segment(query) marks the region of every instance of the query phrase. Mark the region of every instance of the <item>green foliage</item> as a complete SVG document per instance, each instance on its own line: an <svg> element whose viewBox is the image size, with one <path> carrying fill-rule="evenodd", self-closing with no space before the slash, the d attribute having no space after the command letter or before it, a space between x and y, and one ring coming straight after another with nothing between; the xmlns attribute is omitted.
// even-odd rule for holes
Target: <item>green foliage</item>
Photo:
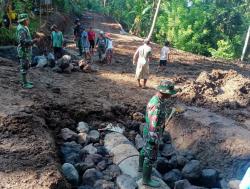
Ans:
<svg viewBox="0 0 250 189"><path fill-rule="evenodd" d="M3 45L10 45L10 44L14 45L16 42L16 28L14 27L10 29L4 28L0 28L0 44Z"/></svg>
<svg viewBox="0 0 250 189"><path fill-rule="evenodd" d="M188 8L185 0L171 0L169 1L162 1L161 7L153 36L153 40L159 43L169 40L173 47L198 54L223 58L239 58L243 47L244 36L250 23L250 2L245 0L193 0L193 5ZM156 0L109 0L106 7L97 11L105 12L115 17L119 21L124 24L129 28L131 33L144 37L148 34L152 20L153 11L157 2ZM92 8L97 2L91 3L88 1ZM99 1L99 5L102 4L103 1Z"/></svg>
<svg viewBox="0 0 250 189"><path fill-rule="evenodd" d="M226 41L224 40L219 40L217 43L218 47L217 49L209 48L209 50L211 53L213 57L217 58L230 59L234 58L234 48L231 41L227 40Z"/></svg>

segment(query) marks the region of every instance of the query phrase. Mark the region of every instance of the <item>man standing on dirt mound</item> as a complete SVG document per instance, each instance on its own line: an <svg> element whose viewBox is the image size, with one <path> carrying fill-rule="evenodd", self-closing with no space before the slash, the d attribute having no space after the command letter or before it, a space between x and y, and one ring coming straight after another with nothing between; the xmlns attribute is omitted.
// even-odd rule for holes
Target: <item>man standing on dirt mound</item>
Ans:
<svg viewBox="0 0 250 189"><path fill-rule="evenodd" d="M83 49L82 38L81 38L82 36L83 28L80 22L80 20L78 17L75 21L74 35L74 39L76 43L76 46L79 50L79 56L82 56L83 54Z"/></svg>
<svg viewBox="0 0 250 189"><path fill-rule="evenodd" d="M140 152L139 161L139 169L138 171L143 173L142 183L149 186L154 187L159 187L161 183L156 180L151 179L152 168L155 161L157 160L158 148L161 137L164 131L165 123L166 118L168 117L168 122L172 116L176 109L175 108L167 107L167 103L166 99L169 99L173 95L177 93L173 84L169 81L163 81L157 88L157 93L152 97L148 103L146 110L146 114L145 118L147 123L144 127L143 132L143 138L145 143L143 148Z"/></svg>
<svg viewBox="0 0 250 189"><path fill-rule="evenodd" d="M28 82L26 76L31 63L32 53L32 45L40 40L37 38L36 38L32 40L30 32L28 27L29 23L29 21L28 14L23 13L18 16L18 22L19 24L16 32L18 45L17 49L19 62L20 64L20 68L21 80L23 88L29 89L33 88L33 84L32 82Z"/></svg>
<svg viewBox="0 0 250 189"><path fill-rule="evenodd" d="M138 86L143 88L144 89L146 88L146 83L149 76L149 63L151 60L152 49L151 48L149 45L150 44L150 40L149 39L145 39L144 42L144 44L138 48L134 55L133 59L133 63L134 65L137 64L136 70L136 74L135 78L136 78L138 82ZM144 80L143 85L143 87L141 85L140 80L142 79Z"/></svg>

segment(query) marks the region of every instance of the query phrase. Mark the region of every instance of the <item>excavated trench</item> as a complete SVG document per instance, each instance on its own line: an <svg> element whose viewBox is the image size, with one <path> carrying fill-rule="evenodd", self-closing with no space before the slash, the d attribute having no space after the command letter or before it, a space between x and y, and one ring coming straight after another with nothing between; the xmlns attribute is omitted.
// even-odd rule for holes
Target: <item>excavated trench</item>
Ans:
<svg viewBox="0 0 250 189"><path fill-rule="evenodd" d="M110 123L126 128L125 135L129 140L131 145L141 150L142 141L139 135L140 129L144 123L143 114L130 112L128 107L121 107L117 106L113 107L112 112L106 113L102 111L93 111L85 112L60 105L49 104L48 106L32 110L26 109L22 112L5 119L1 119L5 129L1 131L3 137L8 138L8 134L14 134L23 131L23 135L17 137L25 137L26 134L30 133L29 140L34 139L30 143L29 152L24 152L16 151L14 156L20 156L21 160L16 167L12 167L12 169L17 169L22 166L38 170L43 176L34 179L42 180L48 184L48 188L75 188L88 185L94 188L118 188L117 179L122 173L121 168L115 164L114 155L105 149L104 144L104 139L108 131L100 132L96 139L87 139L85 134L81 142L78 138L83 136L77 127L81 121L88 123L89 130L97 132L99 128L104 128ZM162 179L172 188L174 188L174 182L184 179L188 179L192 184L210 188L214 187L219 188L225 188L225 183L232 178L236 178L241 179L245 171L249 165L249 156L242 151L248 152L247 136L241 128L235 126L233 121L210 112L205 109L201 109L194 107L186 107L187 111L171 121L167 131L172 135L166 133L163 138L164 143L160 147L160 153L156 164L157 176ZM79 175L77 184L73 181L65 178L62 173L62 164L69 163L75 167ZM202 173L206 170L216 170L215 175L205 177ZM209 179L213 181L212 186L210 182L204 181L204 179ZM38 137L44 138L42 144L37 136ZM17 125L14 127L6 127L9 125ZM88 132L84 131L83 133L93 135ZM121 112L123 113L124 119L122 119ZM43 179L44 174L48 176ZM114 117L119 117L119 119L114 119ZM242 154L237 157L237 153ZM134 183L133 178L130 183ZM216 130L212 129L217 126ZM237 136L242 134L243 137ZM131 179L126 177L123 179Z"/></svg>

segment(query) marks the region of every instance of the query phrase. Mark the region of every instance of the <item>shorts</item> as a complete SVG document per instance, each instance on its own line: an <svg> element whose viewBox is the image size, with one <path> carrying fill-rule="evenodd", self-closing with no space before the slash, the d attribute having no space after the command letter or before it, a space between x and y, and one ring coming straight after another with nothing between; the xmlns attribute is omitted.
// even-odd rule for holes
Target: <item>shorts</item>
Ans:
<svg viewBox="0 0 250 189"><path fill-rule="evenodd" d="M166 66L167 64L167 60L160 60L160 66Z"/></svg>
<svg viewBox="0 0 250 189"><path fill-rule="evenodd" d="M95 41L93 40L89 40L90 45L90 49L93 48L94 50L95 45Z"/></svg>

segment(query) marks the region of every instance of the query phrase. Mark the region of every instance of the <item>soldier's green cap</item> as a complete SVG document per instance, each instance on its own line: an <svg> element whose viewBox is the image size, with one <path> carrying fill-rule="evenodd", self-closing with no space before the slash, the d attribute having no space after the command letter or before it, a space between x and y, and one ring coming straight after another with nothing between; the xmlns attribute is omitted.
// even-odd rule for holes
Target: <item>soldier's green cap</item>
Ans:
<svg viewBox="0 0 250 189"><path fill-rule="evenodd" d="M161 81L161 83L157 86L156 90L157 90L162 93L167 94L173 95L177 93L177 90L176 92L175 87L173 83L169 81Z"/></svg>
<svg viewBox="0 0 250 189"><path fill-rule="evenodd" d="M23 14L19 14L18 17L18 22L22 22L29 19L28 14L26 13L21 13Z"/></svg>

